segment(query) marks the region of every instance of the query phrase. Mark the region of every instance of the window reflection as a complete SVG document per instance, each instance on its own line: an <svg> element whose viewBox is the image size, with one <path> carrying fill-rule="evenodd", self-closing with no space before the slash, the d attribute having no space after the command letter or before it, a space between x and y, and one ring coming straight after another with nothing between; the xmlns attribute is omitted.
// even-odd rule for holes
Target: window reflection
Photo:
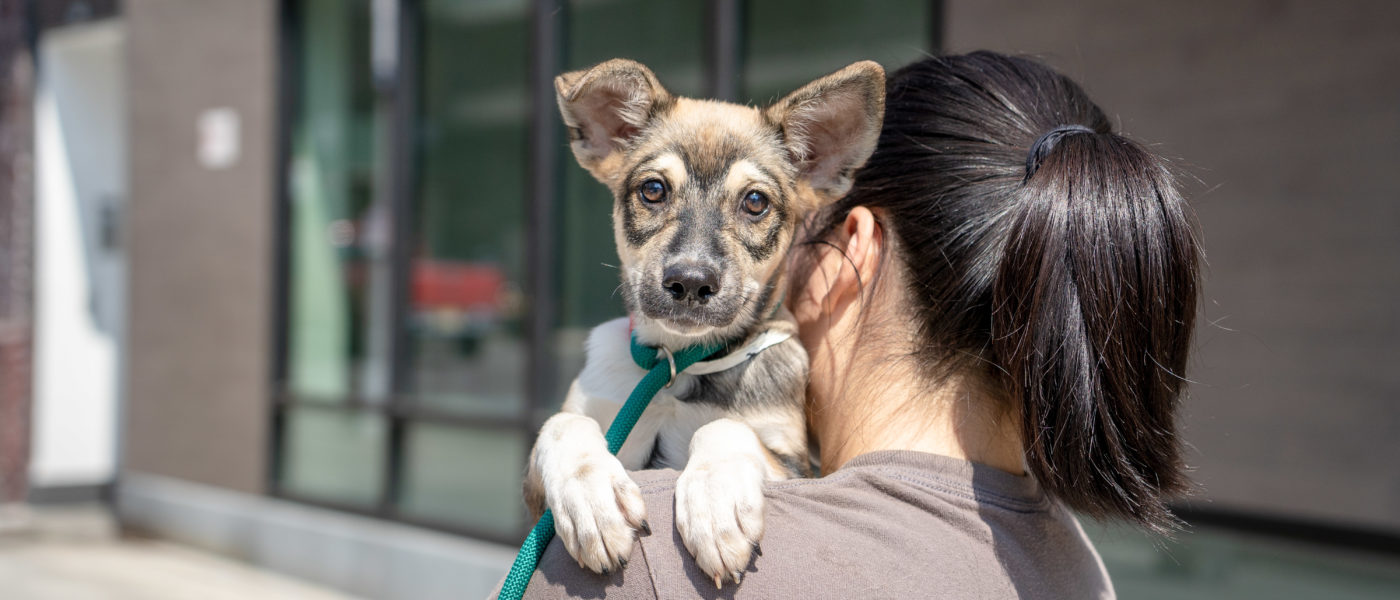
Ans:
<svg viewBox="0 0 1400 600"><path fill-rule="evenodd" d="M436 522L446 522L507 537L516 535L526 526L524 506L520 498L521 466L525 460L526 440L519 430L491 430L443 426L421 423L413 425L406 443L407 464L401 510L407 515Z"/></svg>
<svg viewBox="0 0 1400 600"><path fill-rule="evenodd" d="M388 240L383 231L384 213L374 200L375 98L368 76L368 1L306 0L298 27L299 97L291 138L289 230L287 393L305 405L285 409L278 477L279 488L302 497L369 507L382 495L386 422L380 414L344 408L357 397L372 402L385 401L372 381L384 368L369 358L370 305L369 274L384 258Z"/></svg>
<svg viewBox="0 0 1400 600"><path fill-rule="evenodd" d="M521 315L524 250L524 219L527 148L528 5L522 0L495 1L431 0L424 4L421 27L417 190L414 207L415 231L411 272L411 301L407 323L412 353L410 393L417 404L482 416L513 417L522 411L525 350Z"/></svg>
<svg viewBox="0 0 1400 600"><path fill-rule="evenodd" d="M367 226L373 213L373 93L367 72L367 0L348 2L309 0L305 5L306 16L301 23L300 71L302 79L297 118L294 125L290 174L289 314L287 386L290 392L303 397L335 402L354 395L370 368L365 359L367 294L365 288Z"/></svg>
<svg viewBox="0 0 1400 600"><path fill-rule="evenodd" d="M844 0L749 0L745 2L744 35L745 60L742 69L746 97L756 104L768 104L809 81L858 60L875 60L888 69L897 68L927 54L932 18L931 3L924 0L883 0L855 3Z"/></svg>
<svg viewBox="0 0 1400 600"><path fill-rule="evenodd" d="M286 417L286 458L281 465L282 489L300 496L344 504L371 506L378 502L383 490L386 431L384 420L377 415L326 407L307 407L288 410Z"/></svg>

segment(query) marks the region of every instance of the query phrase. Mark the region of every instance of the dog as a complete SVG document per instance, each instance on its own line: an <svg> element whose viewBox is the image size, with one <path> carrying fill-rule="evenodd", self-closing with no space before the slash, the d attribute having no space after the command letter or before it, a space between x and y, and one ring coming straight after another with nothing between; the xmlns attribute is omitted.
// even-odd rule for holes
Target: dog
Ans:
<svg viewBox="0 0 1400 600"><path fill-rule="evenodd" d="M547 506L554 515L558 537L582 567L605 574L624 565L639 532L650 533L640 490L625 471L647 468L681 469L675 491L676 529L701 570L720 587L726 578L738 583L763 532L763 482L811 475L812 467L804 410L808 362L791 314L782 308L786 253L804 217L848 192L854 172L873 152L884 116L884 71L876 62L858 62L808 84L764 109L671 95L646 66L629 60L615 59L555 78L557 100L577 162L615 195L612 218L622 281L619 289L630 316L598 325L587 337L585 366L570 388L560 412L544 422L527 464L525 502L537 518ZM723 344L720 356L681 372L654 398L615 457L608 452L603 434L644 372L631 359L630 339L670 352L696 344Z"/></svg>

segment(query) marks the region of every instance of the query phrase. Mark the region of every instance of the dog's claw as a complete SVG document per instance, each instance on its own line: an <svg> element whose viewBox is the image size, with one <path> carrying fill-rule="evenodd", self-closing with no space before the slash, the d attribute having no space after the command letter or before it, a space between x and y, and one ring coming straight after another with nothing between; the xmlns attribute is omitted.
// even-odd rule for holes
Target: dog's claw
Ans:
<svg viewBox="0 0 1400 600"><path fill-rule="evenodd" d="M722 580L720 575L714 575L714 582L717 589L722 589Z"/></svg>
<svg viewBox="0 0 1400 600"><path fill-rule="evenodd" d="M756 556L762 556L762 551L759 542L754 542L752 546L753 552Z"/></svg>
<svg viewBox="0 0 1400 600"><path fill-rule="evenodd" d="M644 520L641 523L640 528L643 533L648 536L652 534L652 530L651 529L648 521Z"/></svg>
<svg viewBox="0 0 1400 600"><path fill-rule="evenodd" d="M741 572L736 570L731 575L736 585L741 583L741 576L742 576Z"/></svg>

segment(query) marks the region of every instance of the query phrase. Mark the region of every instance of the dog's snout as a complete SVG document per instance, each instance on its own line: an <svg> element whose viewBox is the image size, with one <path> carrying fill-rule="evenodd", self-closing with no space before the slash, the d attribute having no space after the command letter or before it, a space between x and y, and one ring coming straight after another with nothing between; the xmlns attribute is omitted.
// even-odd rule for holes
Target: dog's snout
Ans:
<svg viewBox="0 0 1400 600"><path fill-rule="evenodd" d="M681 263L666 268L663 274L662 286L674 300L681 302L692 302L705 303L720 291L718 272L712 267L695 263Z"/></svg>

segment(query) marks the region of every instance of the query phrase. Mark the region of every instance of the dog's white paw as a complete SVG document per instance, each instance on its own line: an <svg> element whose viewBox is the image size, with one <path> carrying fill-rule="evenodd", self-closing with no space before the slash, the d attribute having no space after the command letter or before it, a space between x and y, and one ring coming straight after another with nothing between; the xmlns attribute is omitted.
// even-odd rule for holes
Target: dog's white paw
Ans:
<svg viewBox="0 0 1400 600"><path fill-rule="evenodd" d="M607 452L596 423L585 417L574 416L577 420L560 429L565 433L557 437L558 446L543 454L540 467L545 489L546 503L554 515L556 532L568 552L586 569L605 574L624 566L632 551L638 531L649 532L644 501L638 488L616 457Z"/></svg>
<svg viewBox="0 0 1400 600"><path fill-rule="evenodd" d="M692 441L692 455L676 486L676 524L682 540L702 571L713 579L719 588L726 579L739 582L763 534L764 522L764 499L762 486L767 474L766 463L755 436L747 426L728 420L720 420L702 427Z"/></svg>

